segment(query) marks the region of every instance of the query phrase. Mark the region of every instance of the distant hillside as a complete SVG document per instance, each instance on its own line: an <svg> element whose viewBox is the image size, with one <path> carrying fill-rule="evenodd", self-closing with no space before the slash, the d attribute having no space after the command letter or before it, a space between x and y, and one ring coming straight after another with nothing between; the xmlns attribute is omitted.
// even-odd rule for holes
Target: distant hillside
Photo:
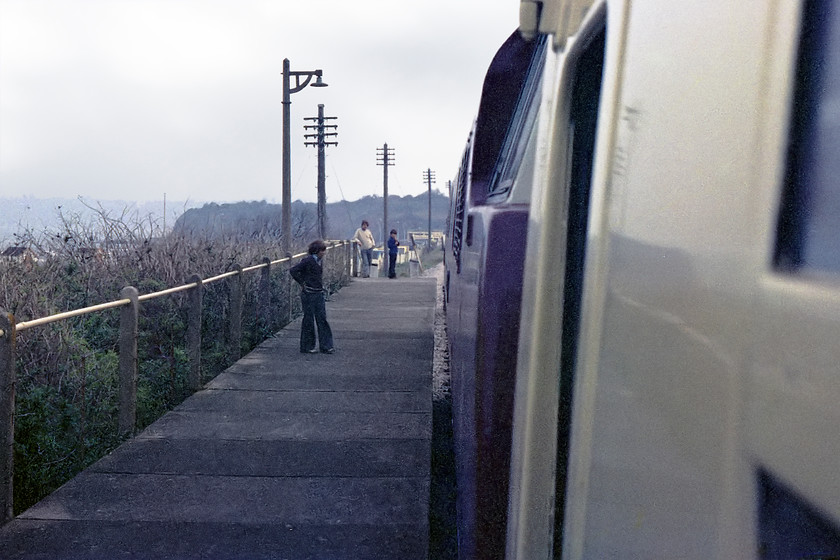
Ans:
<svg viewBox="0 0 840 560"><path fill-rule="evenodd" d="M281 205L264 202L207 203L200 207L195 203L180 201L168 201L164 209L164 202L101 201L78 199L20 197L16 198L0 198L0 250L15 243L14 235L23 233L28 230L36 234L61 230L63 220L85 224L96 224L100 222L98 214L103 211L110 219L119 219L132 224L141 222L158 231L171 230L209 234L234 233L238 236L264 235L279 238L281 230ZM346 239L353 235L363 219L368 221L377 242L382 240L383 200L381 196L368 196L355 201L342 201L327 204L327 237L331 239ZM388 196L389 229L396 228L404 240L405 231L426 231L428 226L428 194L414 196ZM316 204L296 201L292 203L293 233L300 240L307 241L317 237L317 215ZM438 191L432 191L432 230L444 230L450 199Z"/></svg>
<svg viewBox="0 0 840 560"><path fill-rule="evenodd" d="M266 235L279 237L281 230L281 205L262 201L224 204L206 204L200 208L188 209L176 222L174 231L213 234L239 235L248 237ZM364 218L368 221L377 241L381 241L383 229L383 197L368 196L356 201L343 201L327 204L327 238L332 239L345 239L351 237ZM401 239L406 231L413 230L426 231L428 227L429 199L427 194L413 196L388 196L389 231L393 227L399 230ZM292 205L292 229L294 237L304 240L313 239L317 234L317 204L295 201ZM433 230L444 230L450 199L438 191L432 191L431 225Z"/></svg>

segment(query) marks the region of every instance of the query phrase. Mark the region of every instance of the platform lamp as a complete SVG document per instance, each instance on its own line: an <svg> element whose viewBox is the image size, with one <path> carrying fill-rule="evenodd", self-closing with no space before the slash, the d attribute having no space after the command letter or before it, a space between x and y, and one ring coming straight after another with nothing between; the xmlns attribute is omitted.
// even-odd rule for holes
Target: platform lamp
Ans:
<svg viewBox="0 0 840 560"><path fill-rule="evenodd" d="M291 249L291 188L290 107L290 96L306 87L314 76L316 80L311 87L325 87L329 84L322 82L322 69L311 71L290 71L290 59L283 59L283 159L282 165L283 169L282 196L282 220L283 252L288 253ZM295 83L293 88L291 84L291 80L294 76Z"/></svg>

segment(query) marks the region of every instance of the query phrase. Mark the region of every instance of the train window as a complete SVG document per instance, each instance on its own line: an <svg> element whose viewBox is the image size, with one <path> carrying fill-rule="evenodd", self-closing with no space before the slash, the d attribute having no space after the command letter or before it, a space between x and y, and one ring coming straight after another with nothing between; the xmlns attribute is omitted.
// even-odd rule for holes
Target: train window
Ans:
<svg viewBox="0 0 840 560"><path fill-rule="evenodd" d="M840 236L840 183L836 179L840 174L840 73L840 11L827 0L809 0L804 7L795 86L785 188L779 220L775 263L778 269L788 271L811 270L835 273L840 272L840 245L837 241Z"/></svg>
<svg viewBox="0 0 840 560"><path fill-rule="evenodd" d="M543 70L545 62L545 51L546 35L538 36L536 49L530 62L525 81L519 95L513 117L509 126L493 172L489 187L489 196L494 197L506 194L512 186L524 156L527 140L526 135L531 132L538 113Z"/></svg>
<svg viewBox="0 0 840 560"><path fill-rule="evenodd" d="M516 127L517 108L520 104L531 72L536 70L533 62L535 56L544 56L544 39L528 41L522 38L519 31L515 31L506 41L495 55L486 75L483 85L478 115L476 121L471 167L469 201L470 205L486 204L490 191L490 186L505 145L509 143L514 154L517 138L512 138L508 141L510 131ZM539 90L535 83L531 89Z"/></svg>
<svg viewBox="0 0 840 560"><path fill-rule="evenodd" d="M762 560L789 559L840 559L840 533L821 513L768 473L760 471L758 475L759 505L759 556Z"/></svg>
<svg viewBox="0 0 840 560"><path fill-rule="evenodd" d="M454 217L452 227L452 254L456 264L456 272L460 274L461 268L461 255L463 234L466 194L469 172L470 144L464 153L457 178L455 200Z"/></svg>

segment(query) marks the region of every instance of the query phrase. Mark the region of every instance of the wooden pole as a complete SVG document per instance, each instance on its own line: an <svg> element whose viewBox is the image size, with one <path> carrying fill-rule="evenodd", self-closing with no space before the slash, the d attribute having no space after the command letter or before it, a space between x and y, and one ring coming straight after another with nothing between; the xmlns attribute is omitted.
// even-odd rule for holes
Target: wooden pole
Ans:
<svg viewBox="0 0 840 560"><path fill-rule="evenodd" d="M189 362L188 386L191 391L197 391L201 384L201 353L202 335L201 331L203 307L203 286L201 276L193 275L188 279L188 283L198 284L189 291L188 310L188 321L186 337Z"/></svg>
<svg viewBox="0 0 840 560"><path fill-rule="evenodd" d="M259 286L259 293L257 309L257 316L258 340L270 334L274 330L271 319L271 282L270 275L271 259L266 256L263 260L264 267L261 270L261 274Z"/></svg>
<svg viewBox="0 0 840 560"><path fill-rule="evenodd" d="M283 326L291 322L292 318L292 311L293 307L292 300L292 279L289 271L292 265L292 254L287 251L285 258L287 259L285 263L283 272L284 298L286 306Z"/></svg>
<svg viewBox="0 0 840 560"><path fill-rule="evenodd" d="M229 356L231 363L240 359L241 355L241 348L242 332L241 328L242 314L242 267L237 264L234 267L238 274L230 277L230 305L229 328L230 337Z"/></svg>
<svg viewBox="0 0 840 560"><path fill-rule="evenodd" d="M15 363L15 345L16 341L15 320L12 314L5 312L0 312L0 329L4 333L0 337L0 526L13 519L13 462L14 428L15 391L16 380Z"/></svg>
<svg viewBox="0 0 840 560"><path fill-rule="evenodd" d="M137 397L137 359L138 323L139 309L138 290L130 285L121 290L120 299L129 299L130 303L121 308L120 323L119 354L120 389L119 429L121 434L133 433L136 425Z"/></svg>

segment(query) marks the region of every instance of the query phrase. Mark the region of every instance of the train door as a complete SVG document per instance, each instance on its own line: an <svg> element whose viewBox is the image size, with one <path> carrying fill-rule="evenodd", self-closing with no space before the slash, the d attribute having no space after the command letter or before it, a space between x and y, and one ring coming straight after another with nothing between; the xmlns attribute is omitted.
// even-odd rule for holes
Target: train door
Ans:
<svg viewBox="0 0 840 560"><path fill-rule="evenodd" d="M561 558L562 542L574 370L577 350L590 197L606 43L606 12L603 4L591 16L560 58L559 82L551 85L555 99L550 136L542 140L549 145L548 177L536 183L530 223L528 245L539 249L530 251L523 294L523 307L516 395L507 552L508 558Z"/></svg>

